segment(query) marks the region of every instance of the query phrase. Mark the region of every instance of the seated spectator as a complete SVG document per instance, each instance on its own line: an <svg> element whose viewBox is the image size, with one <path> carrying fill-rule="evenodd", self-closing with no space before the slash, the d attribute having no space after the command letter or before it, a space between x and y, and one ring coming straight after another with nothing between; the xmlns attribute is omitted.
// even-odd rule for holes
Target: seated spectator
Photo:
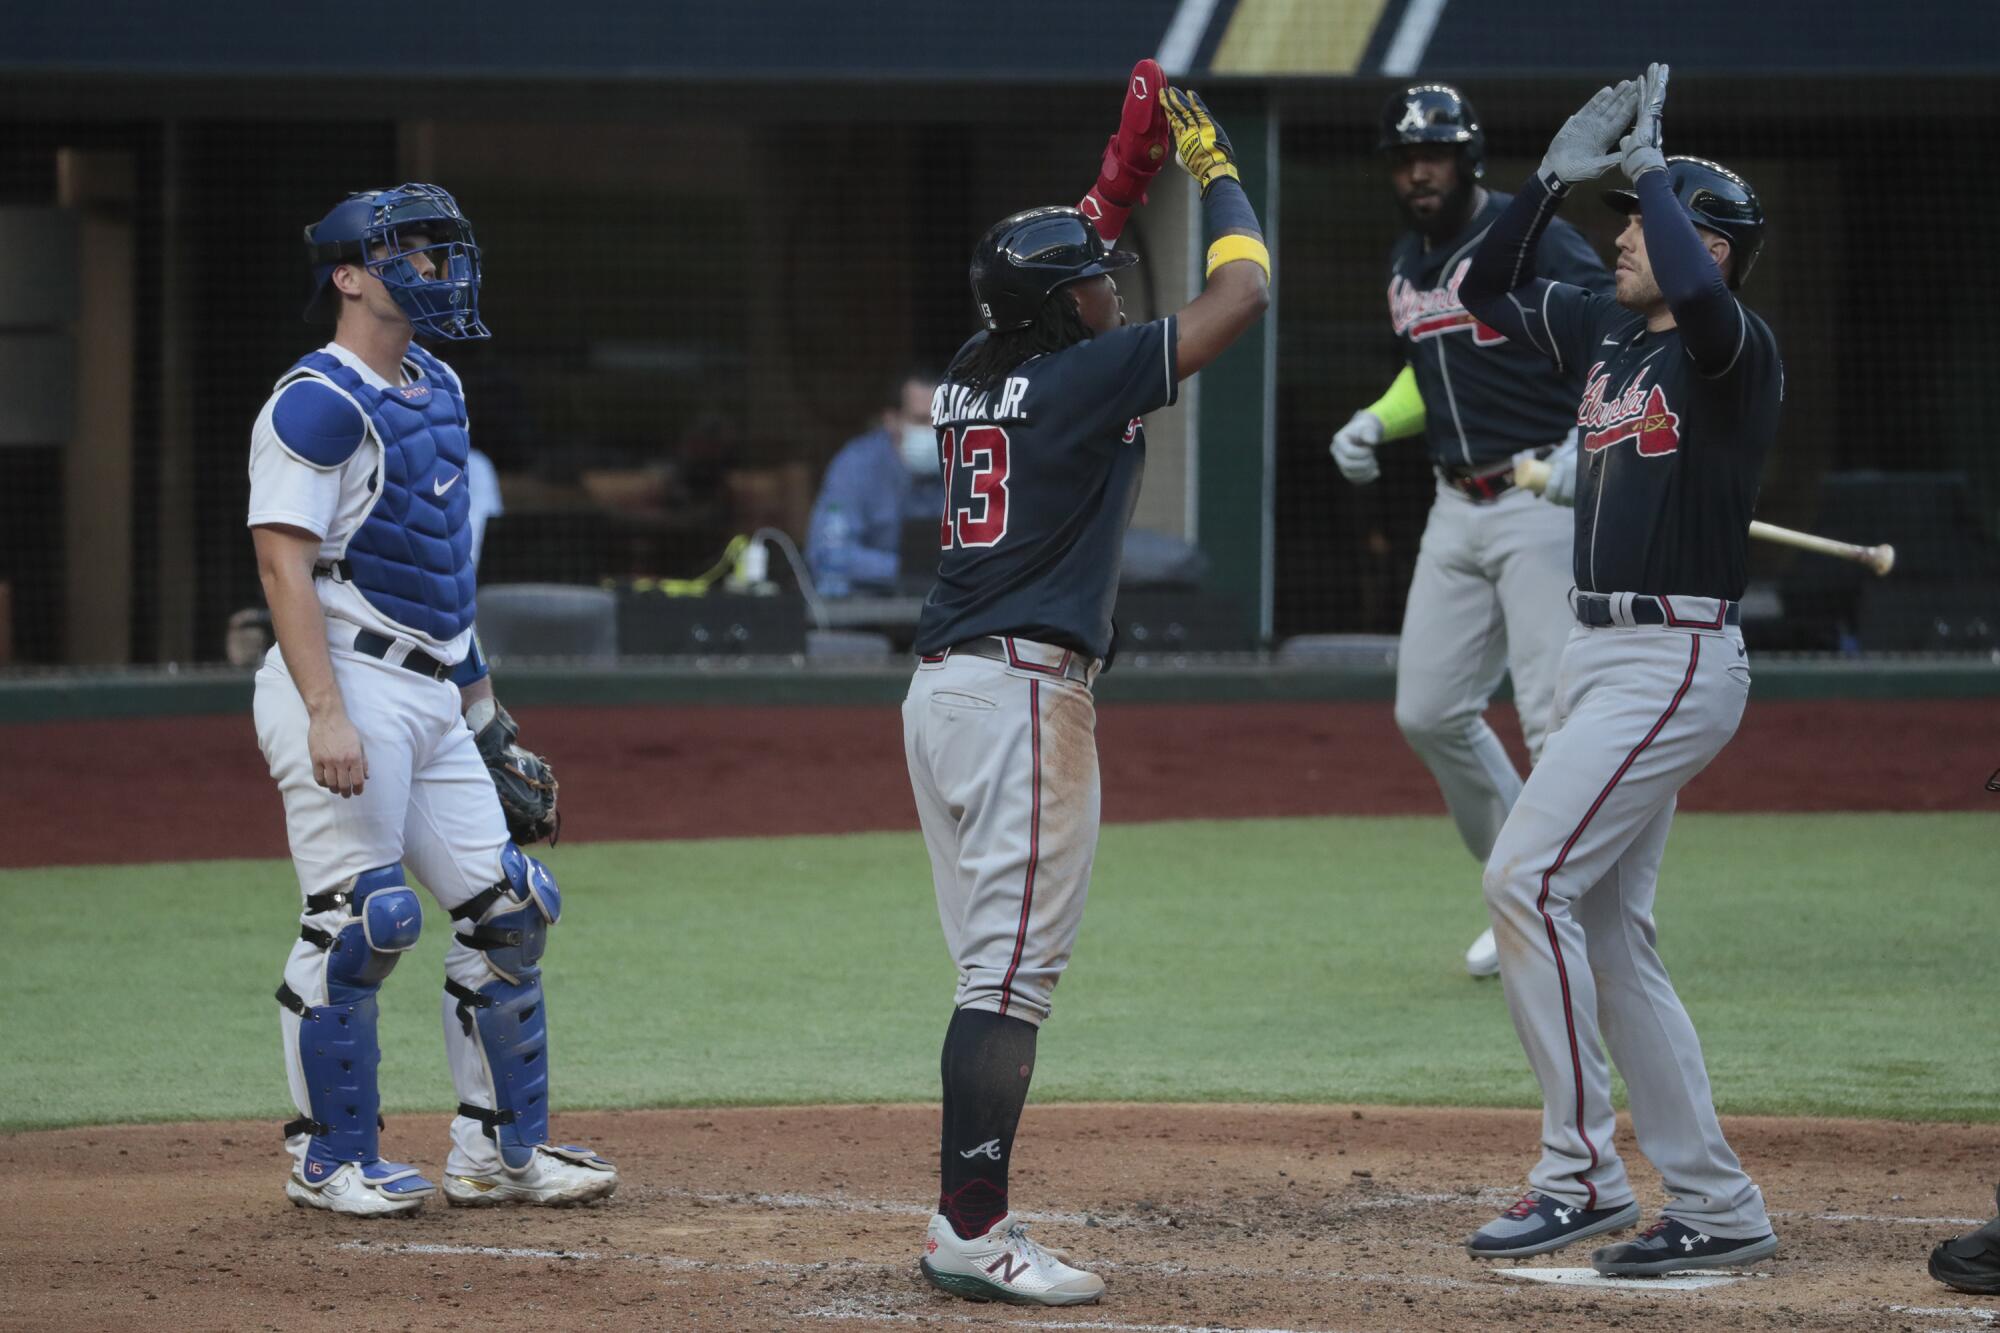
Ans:
<svg viewBox="0 0 2000 1333"><path fill-rule="evenodd" d="M907 519L939 519L943 501L936 437L930 422L930 401L936 385L933 375L911 371L893 384L875 428L845 443L829 464L811 516L806 555L815 584L821 596L836 597L893 590L899 573L902 531Z"/></svg>

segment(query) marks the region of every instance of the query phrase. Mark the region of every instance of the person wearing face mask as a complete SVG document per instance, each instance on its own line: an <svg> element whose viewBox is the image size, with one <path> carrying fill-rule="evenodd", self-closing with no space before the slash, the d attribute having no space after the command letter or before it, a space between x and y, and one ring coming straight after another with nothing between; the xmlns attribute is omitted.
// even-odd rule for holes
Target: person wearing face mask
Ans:
<svg viewBox="0 0 2000 1333"><path fill-rule="evenodd" d="M811 516L806 556L818 593L829 598L890 591L898 579L903 524L910 519L936 520L943 502L937 439L931 423L931 399L936 383L934 375L913 369L893 381L873 429L847 442L829 463Z"/></svg>

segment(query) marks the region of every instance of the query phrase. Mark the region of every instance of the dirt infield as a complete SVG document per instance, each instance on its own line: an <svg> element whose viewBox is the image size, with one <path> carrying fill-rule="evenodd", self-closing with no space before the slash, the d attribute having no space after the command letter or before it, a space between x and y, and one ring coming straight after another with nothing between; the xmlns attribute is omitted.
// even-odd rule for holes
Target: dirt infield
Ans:
<svg viewBox="0 0 2000 1333"><path fill-rule="evenodd" d="M1508 1274L1588 1264L1584 1248L1517 1264L1479 1265L1462 1253L1462 1237L1511 1201L1536 1141L1536 1115L1527 1112L1184 1106L1031 1107L1015 1172L1015 1198L1043 1239L1102 1272L1110 1288L1102 1304L1065 1312L964 1304L923 1286L915 1262L934 1184L935 1110L909 1107L793 1108L564 1115L558 1131L590 1141L620 1163L625 1184L605 1207L569 1212L464 1212L435 1200L414 1218L367 1223L291 1208L280 1194L285 1164L271 1124L128 1126L0 1138L0 1326L25 1329L196 1328L312 1330L562 1328L768 1330L1018 1327L1170 1332L1195 1328L1372 1331L1499 1327L1542 1330L1935 1330L1991 1327L1993 1302L1951 1293L1924 1274L1929 1245L1983 1216L2000 1128L1738 1118L1730 1135L1764 1187L1783 1242L1779 1255L1740 1280L1693 1291L1653 1284L1554 1287ZM384 1150L437 1163L445 1141L442 1116L392 1120ZM1658 1206L1657 1182L1634 1157L1643 1204Z"/></svg>
<svg viewBox="0 0 2000 1333"><path fill-rule="evenodd" d="M577 840L752 836L915 828L896 713L886 708L564 708L521 709L525 742L548 753L562 782L566 837ZM282 815L246 716L0 725L0 741L17 776L14 835L0 844L0 867L285 855ZM1399 736L1387 703L1106 705L1098 717L1106 820L1345 814L1443 813L1435 786ZM2000 717L1988 701L1754 702L1734 743L1683 795L1683 810L2000 810L1981 784L2000 758ZM1503 706L1493 716L1519 758L1518 727Z"/></svg>

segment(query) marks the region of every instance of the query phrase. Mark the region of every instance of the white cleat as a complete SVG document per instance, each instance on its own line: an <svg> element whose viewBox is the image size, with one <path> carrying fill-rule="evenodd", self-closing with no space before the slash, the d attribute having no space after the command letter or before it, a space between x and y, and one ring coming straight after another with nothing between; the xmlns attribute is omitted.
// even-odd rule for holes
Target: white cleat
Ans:
<svg viewBox="0 0 2000 1333"><path fill-rule="evenodd" d="M563 1207L584 1204L608 1197L617 1187L618 1177L613 1165L586 1148L545 1144L537 1147L528 1164L518 1171L501 1164L484 1173L464 1174L447 1171L443 1179L443 1192L452 1205L462 1207L484 1207L508 1205Z"/></svg>
<svg viewBox="0 0 2000 1333"><path fill-rule="evenodd" d="M389 1216L413 1212L437 1191L435 1186L409 1165L378 1160L366 1164L343 1162L319 1185L308 1184L296 1167L286 1182L285 1193L295 1206L316 1208L351 1216L370 1217Z"/></svg>
<svg viewBox="0 0 2000 1333"><path fill-rule="evenodd" d="M1499 974L1499 962L1496 942L1493 930L1489 928L1477 938L1467 950L1465 956L1465 965L1468 975L1477 978L1493 976Z"/></svg>
<svg viewBox="0 0 2000 1333"><path fill-rule="evenodd" d="M1095 1302L1104 1294L1104 1283L1097 1275L1070 1266L1058 1255L1037 1245L1009 1212L984 1235L970 1240L960 1239L942 1214L932 1216L920 1265L924 1277L935 1287L970 1300L1036 1305L1063 1306Z"/></svg>

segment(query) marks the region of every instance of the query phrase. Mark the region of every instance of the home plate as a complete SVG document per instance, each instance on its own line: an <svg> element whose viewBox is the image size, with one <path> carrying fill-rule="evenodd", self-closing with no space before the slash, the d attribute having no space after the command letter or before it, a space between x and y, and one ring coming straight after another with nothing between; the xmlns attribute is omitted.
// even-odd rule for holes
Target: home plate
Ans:
<svg viewBox="0 0 2000 1333"><path fill-rule="evenodd" d="M1622 1278L1602 1276L1590 1268L1521 1267L1493 1270L1500 1276L1555 1285L1648 1292L1700 1290L1725 1285L1744 1280L1742 1275L1718 1274L1683 1274L1649 1278Z"/></svg>

